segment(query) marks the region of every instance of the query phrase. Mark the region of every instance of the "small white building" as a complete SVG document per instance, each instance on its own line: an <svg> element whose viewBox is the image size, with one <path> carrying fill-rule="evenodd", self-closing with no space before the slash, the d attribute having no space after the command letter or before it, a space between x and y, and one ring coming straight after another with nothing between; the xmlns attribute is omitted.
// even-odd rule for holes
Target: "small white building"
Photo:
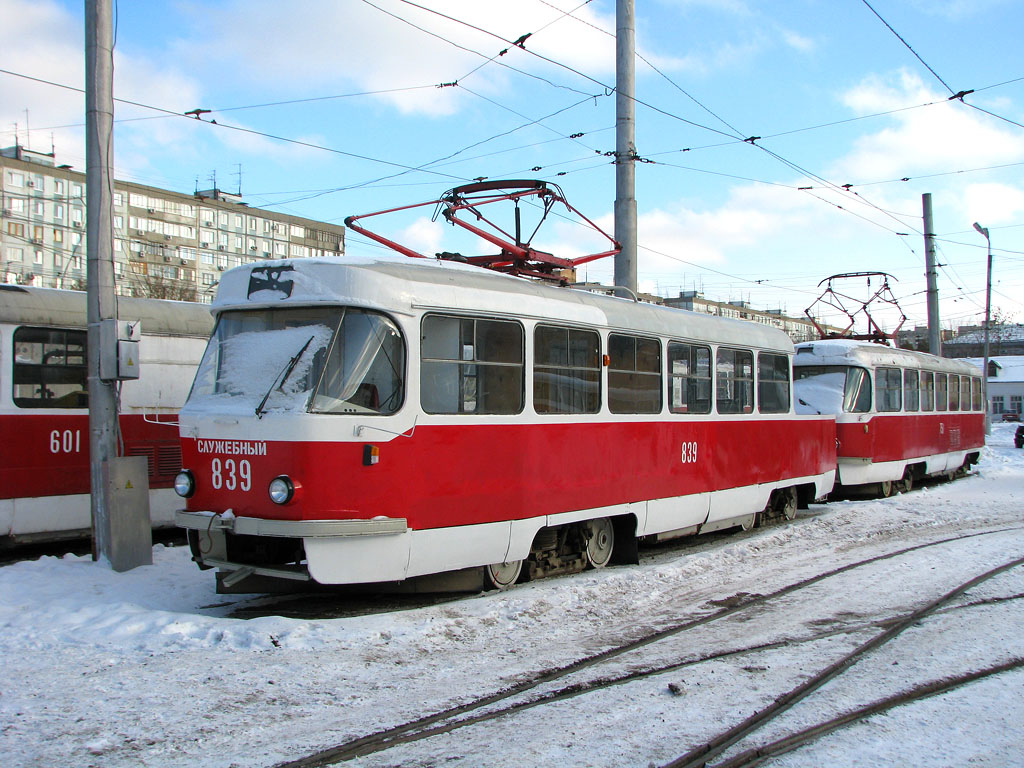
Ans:
<svg viewBox="0 0 1024 768"><path fill-rule="evenodd" d="M988 389L989 409L993 420L1020 420L1024 411L1024 355L1004 355L990 357L987 385ZM968 361L980 367L983 363L983 358L969 358Z"/></svg>

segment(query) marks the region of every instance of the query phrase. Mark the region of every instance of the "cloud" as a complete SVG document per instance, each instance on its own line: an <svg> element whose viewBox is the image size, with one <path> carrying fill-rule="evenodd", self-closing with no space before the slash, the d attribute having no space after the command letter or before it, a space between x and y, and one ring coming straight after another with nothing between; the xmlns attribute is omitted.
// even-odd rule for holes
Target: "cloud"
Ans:
<svg viewBox="0 0 1024 768"><path fill-rule="evenodd" d="M972 221L982 222L987 227L1015 223L1024 215L1024 191L1020 188L998 183L975 183L967 186L963 192L962 204L965 216Z"/></svg>
<svg viewBox="0 0 1024 768"><path fill-rule="evenodd" d="M451 115L461 108L469 96L459 88L436 88L439 84L457 81L467 88L487 94L499 94L511 77L504 65L540 74L558 84L569 84L591 93L597 86L530 54L535 52L587 72L610 73L614 66L614 40L596 29L609 27L609 21L588 8L577 9L575 15L586 23L565 17L560 11L544 4L500 4L453 0L443 5L444 17L394 0L341 4L328 0L310 0L299 15L290 6L271 0L237 0L214 7L196 6L194 18L203 20L190 37L173 43L174 55L203 59L227 78L275 94L286 88L294 92L297 82L305 93L377 91L376 98L404 114ZM531 30L537 32L524 42L525 51L510 43Z"/></svg>
<svg viewBox="0 0 1024 768"><path fill-rule="evenodd" d="M85 63L82 42L84 35L81 19L68 13L63 7L51 1L0 0L0 46L7 68L38 79L80 88L84 80ZM7 74L0 74L0 127L3 145L14 143L14 124L18 123L19 141L41 151L49 151L51 133L61 152L84 161L85 149L81 125L84 121L84 94ZM32 128L31 137L25 132L26 122Z"/></svg>
<svg viewBox="0 0 1024 768"><path fill-rule="evenodd" d="M886 78L870 77L842 95L841 100L856 113L863 115L938 102L931 106L897 112L889 118L894 125L862 136L855 141L853 151L835 164L829 172L833 177L858 182L885 180L925 172L943 172L1001 163L1016 162L1024 159L1024 141L1019 132L1004 130L994 119L957 102L947 101L945 97L927 88L918 76L903 70Z"/></svg>

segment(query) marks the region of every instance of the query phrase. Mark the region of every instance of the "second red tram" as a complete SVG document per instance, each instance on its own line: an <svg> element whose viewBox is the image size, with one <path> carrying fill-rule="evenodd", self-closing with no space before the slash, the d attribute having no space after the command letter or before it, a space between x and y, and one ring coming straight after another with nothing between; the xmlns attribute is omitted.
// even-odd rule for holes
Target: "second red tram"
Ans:
<svg viewBox="0 0 1024 768"><path fill-rule="evenodd" d="M985 412L980 369L968 363L866 341L830 339L798 344L793 364L798 413L835 414L838 444L837 491L856 489L887 496L897 490L908 491L915 482L932 477L950 477L977 462L985 442L984 424Z"/></svg>

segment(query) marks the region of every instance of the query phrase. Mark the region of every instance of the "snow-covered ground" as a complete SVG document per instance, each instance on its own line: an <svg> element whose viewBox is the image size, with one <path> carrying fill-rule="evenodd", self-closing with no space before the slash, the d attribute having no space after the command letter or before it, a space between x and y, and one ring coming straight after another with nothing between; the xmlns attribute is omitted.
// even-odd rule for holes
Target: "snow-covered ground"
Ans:
<svg viewBox="0 0 1024 768"><path fill-rule="evenodd" d="M82 557L47 558L0 567L0 752L4 766L271 766L507 688L523 679L709 612L738 594L768 594L809 576L909 546L949 540L851 570L723 619L694 628L539 687L529 697L587 679L673 664L667 671L359 758L354 765L662 765L763 707L882 630L875 622L902 615L987 570L1024 554L1024 451L1012 448L1013 425L996 424L977 475L886 500L816 505L788 525L697 539L642 551L641 564L542 580L512 589L410 610L333 619L229 618L232 610L254 598L215 595L213 573L196 570L185 548L155 548L153 565L119 575ZM748 748L924 682L1024 657L1024 566L981 584L863 660L732 751ZM1024 671L1017 669L852 725L769 764L792 765L1024 766ZM716 651L754 648L758 650L680 665Z"/></svg>

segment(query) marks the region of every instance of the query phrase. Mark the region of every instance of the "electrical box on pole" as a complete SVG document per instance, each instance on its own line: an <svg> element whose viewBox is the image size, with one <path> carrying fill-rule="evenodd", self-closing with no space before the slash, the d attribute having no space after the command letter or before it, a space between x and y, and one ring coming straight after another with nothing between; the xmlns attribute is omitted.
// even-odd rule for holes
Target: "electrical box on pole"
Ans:
<svg viewBox="0 0 1024 768"><path fill-rule="evenodd" d="M102 381L114 381L139 379L139 345L141 337L141 323L108 318L100 322L100 347L99 376Z"/></svg>

